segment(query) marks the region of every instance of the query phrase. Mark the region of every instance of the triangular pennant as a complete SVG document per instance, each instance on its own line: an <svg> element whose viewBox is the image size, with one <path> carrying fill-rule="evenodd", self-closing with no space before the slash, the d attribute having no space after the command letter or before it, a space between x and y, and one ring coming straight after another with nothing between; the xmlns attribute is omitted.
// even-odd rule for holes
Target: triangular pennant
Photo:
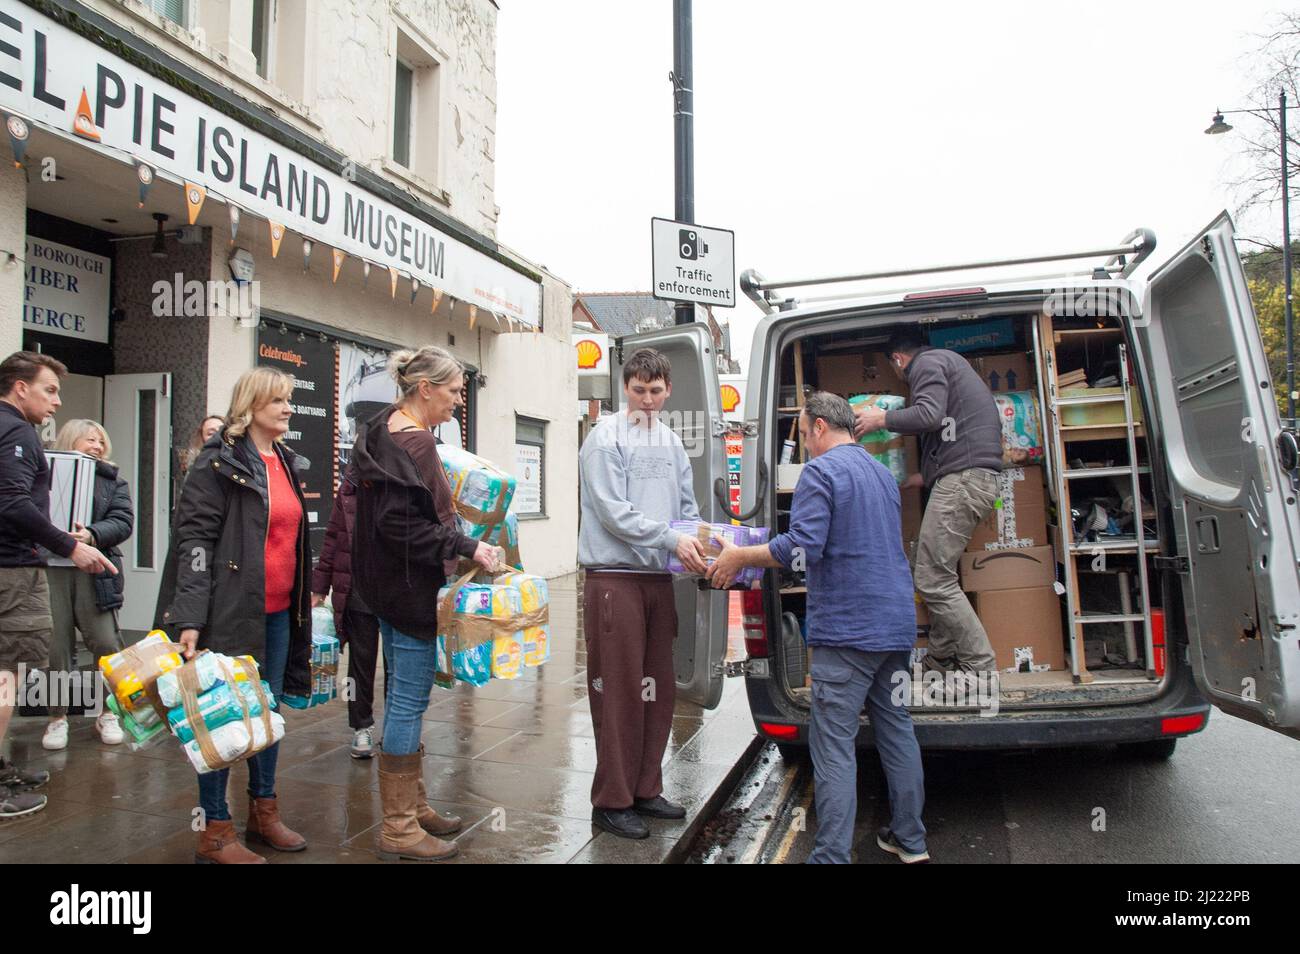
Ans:
<svg viewBox="0 0 1300 954"><path fill-rule="evenodd" d="M421 285L418 279L412 276L411 281L411 286L410 305L414 305Z"/></svg>
<svg viewBox="0 0 1300 954"><path fill-rule="evenodd" d="M363 261L363 288L368 287L368 281L371 269L371 265L369 261Z"/></svg>
<svg viewBox="0 0 1300 954"><path fill-rule="evenodd" d="M241 212L238 206L231 204L228 208L229 212L231 236L231 243L234 243L239 228Z"/></svg>
<svg viewBox="0 0 1300 954"><path fill-rule="evenodd" d="M277 222L269 221L270 235L273 259L277 257L281 242L284 235L285 229L283 225Z"/></svg>
<svg viewBox="0 0 1300 954"><path fill-rule="evenodd" d="M397 286L398 274L397 270L393 266L388 266L390 273L390 282L391 288L390 293L390 297L395 299L396 287Z"/></svg>
<svg viewBox="0 0 1300 954"><path fill-rule="evenodd" d="M476 305L471 304L469 310L469 315L468 326L472 331L474 327L477 319L477 312L478 310Z"/></svg>
<svg viewBox="0 0 1300 954"><path fill-rule="evenodd" d="M5 118L5 124L9 136L14 157L15 168L21 168L24 163L27 144L30 134L30 130L25 120L17 115L7 114Z"/></svg>
<svg viewBox="0 0 1300 954"><path fill-rule="evenodd" d="M189 225L194 225L206 198L206 188L195 183L185 182L185 194L187 205Z"/></svg>
<svg viewBox="0 0 1300 954"><path fill-rule="evenodd" d="M445 292L440 289L434 288L431 307L431 313L436 312Z"/></svg>
<svg viewBox="0 0 1300 954"><path fill-rule="evenodd" d="M95 125L86 89L83 87L78 107L73 122L73 132L80 137L96 142L100 142L101 136Z"/></svg>
<svg viewBox="0 0 1300 954"><path fill-rule="evenodd" d="M155 178L155 170L147 163L137 160L135 164L135 170L139 185L139 196L138 207L143 208L148 194Z"/></svg>
<svg viewBox="0 0 1300 954"><path fill-rule="evenodd" d="M346 253L339 249L334 249L332 253L333 263L333 282L336 283L342 265L346 258Z"/></svg>
<svg viewBox="0 0 1300 954"><path fill-rule="evenodd" d="M304 262L303 269L305 273L310 270L310 260L313 247L313 243L307 239L303 239L303 256Z"/></svg>

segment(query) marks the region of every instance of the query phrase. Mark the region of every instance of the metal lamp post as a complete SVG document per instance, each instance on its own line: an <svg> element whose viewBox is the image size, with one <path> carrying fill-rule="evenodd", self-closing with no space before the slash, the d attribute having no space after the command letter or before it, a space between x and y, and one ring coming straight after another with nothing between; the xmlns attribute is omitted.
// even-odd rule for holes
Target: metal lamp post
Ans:
<svg viewBox="0 0 1300 954"><path fill-rule="evenodd" d="M1281 180L1283 227L1284 312L1287 401L1287 426L1294 428L1296 423L1295 406L1295 369L1293 323L1291 251L1289 219L1289 202L1286 113L1288 108L1286 90L1279 91L1279 106L1281 151ZM1233 127L1224 121L1224 111L1216 111L1211 126L1204 130L1206 134L1215 135L1229 132ZM1258 110L1239 109L1226 111L1230 113L1258 113Z"/></svg>

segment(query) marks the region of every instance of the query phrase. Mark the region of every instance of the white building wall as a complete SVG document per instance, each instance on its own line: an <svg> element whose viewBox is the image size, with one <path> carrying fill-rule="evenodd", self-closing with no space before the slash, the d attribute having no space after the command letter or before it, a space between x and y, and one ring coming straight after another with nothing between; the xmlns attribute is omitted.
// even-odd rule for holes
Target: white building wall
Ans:
<svg viewBox="0 0 1300 954"><path fill-rule="evenodd" d="M21 349L23 329L22 320L25 287L23 261L25 253L27 187L24 170L15 168L7 134L0 145L0 316L0 359ZM7 259L11 251L17 257L11 265Z"/></svg>

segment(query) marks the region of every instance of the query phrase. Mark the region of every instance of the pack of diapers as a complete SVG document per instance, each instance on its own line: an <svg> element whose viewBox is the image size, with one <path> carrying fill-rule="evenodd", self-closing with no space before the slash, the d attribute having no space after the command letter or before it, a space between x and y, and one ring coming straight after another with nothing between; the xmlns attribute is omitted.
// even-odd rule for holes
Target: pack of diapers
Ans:
<svg viewBox="0 0 1300 954"><path fill-rule="evenodd" d="M519 592L521 609L524 614L539 614L549 608L549 593L546 578L522 573L499 574L494 580L495 585L512 587ZM550 659L550 625L548 617L544 622L524 627L520 632L522 638L523 664L528 667L537 667ZM493 675L497 678L514 678L498 676L494 665Z"/></svg>
<svg viewBox="0 0 1300 954"><path fill-rule="evenodd" d="M884 429L864 433L858 440L878 461L886 467L900 484L908 477L903 436ZM849 397L849 405L854 408L865 405L871 405L887 411L902 409L905 404L905 399L899 395L881 394L865 394Z"/></svg>
<svg viewBox="0 0 1300 954"><path fill-rule="evenodd" d="M184 751L198 774L204 774L224 768L235 762L253 755L282 740L285 733L284 718L278 712L270 712L269 717L272 733L270 738L267 737L265 721L260 716L246 723L242 720L228 723L213 731L209 736L219 761L215 764L208 764L197 741L191 741L184 744Z"/></svg>

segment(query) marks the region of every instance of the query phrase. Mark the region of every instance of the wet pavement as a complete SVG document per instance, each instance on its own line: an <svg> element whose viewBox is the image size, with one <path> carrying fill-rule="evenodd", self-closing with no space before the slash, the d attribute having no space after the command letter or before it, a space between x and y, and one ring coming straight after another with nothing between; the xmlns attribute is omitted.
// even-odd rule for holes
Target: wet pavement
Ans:
<svg viewBox="0 0 1300 954"><path fill-rule="evenodd" d="M656 863L675 859L693 834L722 801L739 774L737 762L757 748L741 680L729 680L721 706L710 712L679 701L664 762L665 795L688 809L685 821L650 820L651 838L637 843L594 830L589 819L595 748L586 694L585 653L579 633L577 576L551 580L552 660L514 680L435 691L424 721L424 776L431 803L441 812L461 815L465 827L456 839L462 853L453 863L550 862ZM49 769L48 808L32 817L0 823L0 863L191 863L197 836L190 826L197 802L195 775L173 738L139 752L100 743L90 718L73 718L68 749L52 753L40 748L45 718L13 718L5 754L24 767ZM295 855L265 850L271 863L381 863L372 850L381 820L376 760L352 760L345 703L338 700L306 711L285 710L287 733L280 750L276 790L285 822L309 840L309 850ZM245 767L240 764L231 771L231 812L241 832L247 816ZM382 726L382 704L376 704L376 723Z"/></svg>

